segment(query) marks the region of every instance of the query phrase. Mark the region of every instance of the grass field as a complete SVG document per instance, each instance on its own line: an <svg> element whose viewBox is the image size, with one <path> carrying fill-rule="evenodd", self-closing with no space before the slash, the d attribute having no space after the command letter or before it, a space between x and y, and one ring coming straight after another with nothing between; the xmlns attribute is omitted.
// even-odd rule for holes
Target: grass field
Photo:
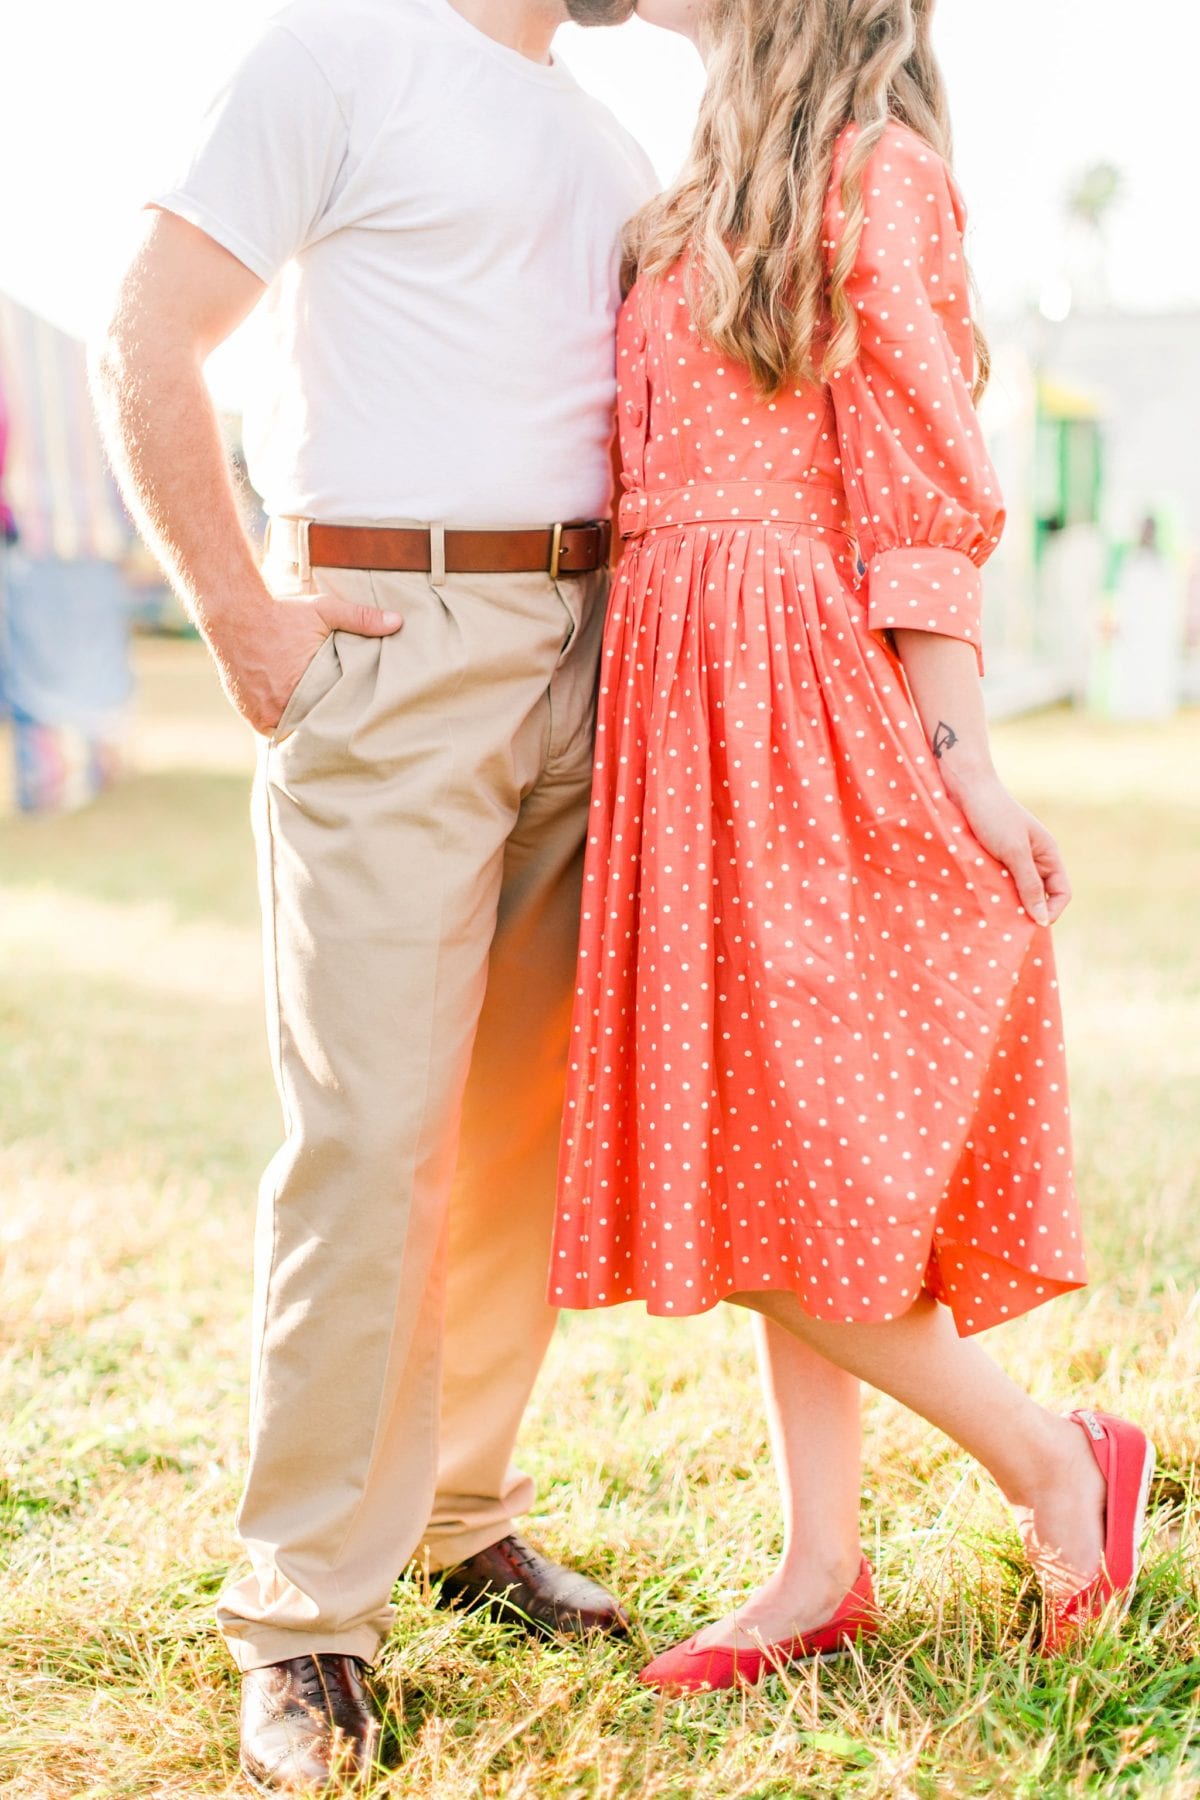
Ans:
<svg viewBox="0 0 1200 1800"><path fill-rule="evenodd" d="M1155 732L1104 729L1055 714L1001 729L1000 758L1017 788L1059 831L1080 896L1059 934L1073 1058L1082 1187L1090 1220L1094 1286L992 1339L1005 1363L1048 1401L1101 1403L1143 1419L1162 1451L1147 1572L1130 1622L1068 1666L1031 1655L1036 1611L1004 1513L987 1484L937 1435L880 1400L868 1407L867 1531L891 1624L869 1654L741 1697L661 1704L631 1682L643 1657L729 1605L768 1564L777 1524L746 1323L721 1313L694 1325L649 1324L633 1310L565 1323L528 1422L524 1455L542 1490L531 1536L611 1580L636 1610L644 1636L627 1648L534 1647L508 1629L432 1611L417 1586L400 1589L400 1625L380 1667L400 1763L385 1792L435 1800L606 1800L611 1797L941 1796L1200 1795L1200 1619L1197 1611L1200 1127L1200 716ZM210 1796L236 1792L236 1682L209 1624L213 1597L234 1551L230 1527L242 1462L252 1190L278 1129L259 1016L256 917L246 819L246 741L225 717L194 645L147 645L138 775L85 815L40 823L0 820L0 1421L0 1791L5 1797Z"/></svg>

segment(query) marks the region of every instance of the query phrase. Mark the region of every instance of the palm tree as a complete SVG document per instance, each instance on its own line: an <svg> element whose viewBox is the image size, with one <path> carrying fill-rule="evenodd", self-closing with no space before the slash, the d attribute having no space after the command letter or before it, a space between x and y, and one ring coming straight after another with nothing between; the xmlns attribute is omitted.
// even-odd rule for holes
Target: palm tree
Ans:
<svg viewBox="0 0 1200 1800"><path fill-rule="evenodd" d="M1068 190L1065 199L1065 211L1070 234L1078 246L1078 265L1073 285L1085 300L1100 306L1108 305L1111 287L1108 278L1108 228L1112 211L1124 193L1124 178L1119 168L1110 162L1100 161L1087 167Z"/></svg>

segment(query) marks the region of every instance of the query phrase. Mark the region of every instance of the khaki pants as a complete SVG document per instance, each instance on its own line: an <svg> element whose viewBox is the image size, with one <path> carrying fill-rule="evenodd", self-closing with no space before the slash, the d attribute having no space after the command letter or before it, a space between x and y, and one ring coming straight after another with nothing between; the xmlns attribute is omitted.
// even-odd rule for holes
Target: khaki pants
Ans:
<svg viewBox="0 0 1200 1800"><path fill-rule="evenodd" d="M372 1658L391 1623L390 1588L414 1553L448 1566L504 1536L533 1491L511 1464L517 1430L554 1325L545 1297L563 1073L569 1028L605 577L455 576L437 588L425 577L320 571L318 586L403 615L404 630L382 641L338 633L318 652L261 759L256 797L273 1052L287 1138L263 1181L256 1248L255 1344L249 1473L238 1523L252 1572L222 1593L218 1620L242 1669L323 1650Z"/></svg>

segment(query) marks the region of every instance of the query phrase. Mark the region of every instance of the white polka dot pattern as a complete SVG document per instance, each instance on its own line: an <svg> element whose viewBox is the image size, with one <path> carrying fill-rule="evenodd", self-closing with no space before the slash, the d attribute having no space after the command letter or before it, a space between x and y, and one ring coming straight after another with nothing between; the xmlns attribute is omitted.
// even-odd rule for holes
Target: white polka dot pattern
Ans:
<svg viewBox="0 0 1200 1800"><path fill-rule="evenodd" d="M626 549L606 627L581 942L550 1293L553 1304L585 1308L638 1299L660 1314L700 1313L735 1291L788 1288L819 1318L881 1321L900 1315L924 1285L949 1303L964 1333L1015 1315L1086 1279L1073 1186L1064 1056L1050 937L1023 914L1008 874L981 850L943 790L894 658L878 635L903 623L979 642L978 569L1003 519L964 377L960 217L946 170L916 137L892 127L868 169L869 218L853 289L863 312L863 356L840 378L762 403L741 370L696 337L681 272L635 289L622 315L619 343Z"/></svg>
<svg viewBox="0 0 1200 1800"><path fill-rule="evenodd" d="M1005 522L1002 496L980 432L971 394L975 349L963 242L964 206L949 170L934 152L904 126L889 126L867 169L864 183L866 214L859 251L848 293L860 317L860 349L856 363L833 378L831 392L842 453L842 473L867 574L869 624L877 633L898 626L932 631L971 642L982 664L981 628L982 586L978 570L999 540ZM840 140L825 220L830 264L845 227L840 201L841 173L856 134L851 128Z"/></svg>

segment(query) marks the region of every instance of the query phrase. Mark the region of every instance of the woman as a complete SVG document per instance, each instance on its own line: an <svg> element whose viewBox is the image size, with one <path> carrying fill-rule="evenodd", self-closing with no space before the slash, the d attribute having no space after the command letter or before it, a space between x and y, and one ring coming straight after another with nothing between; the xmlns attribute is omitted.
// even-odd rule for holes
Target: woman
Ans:
<svg viewBox="0 0 1200 1800"><path fill-rule="evenodd" d="M1001 786L989 754L980 682L980 567L1000 536L1003 508L974 412L987 352L972 324L942 85L929 40L931 0L642 0L643 17L696 38L710 79L691 160L679 183L633 222L630 291L620 328L623 559L607 629L577 1005L550 1299L575 1308L643 1300L653 1312L681 1317L728 1299L760 1315L788 1530L781 1568L738 1612L650 1665L642 1680L672 1689L728 1686L795 1659L837 1650L876 1627L877 1613L858 1538L861 1380L913 1407L982 1461L1015 1508L1046 1595L1046 1645L1054 1649L1132 1583L1154 1452L1139 1428L1097 1412L1051 1415L1016 1387L970 1338L1085 1281L1070 1158L1061 1028L1049 930L1070 889L1054 840Z"/></svg>

